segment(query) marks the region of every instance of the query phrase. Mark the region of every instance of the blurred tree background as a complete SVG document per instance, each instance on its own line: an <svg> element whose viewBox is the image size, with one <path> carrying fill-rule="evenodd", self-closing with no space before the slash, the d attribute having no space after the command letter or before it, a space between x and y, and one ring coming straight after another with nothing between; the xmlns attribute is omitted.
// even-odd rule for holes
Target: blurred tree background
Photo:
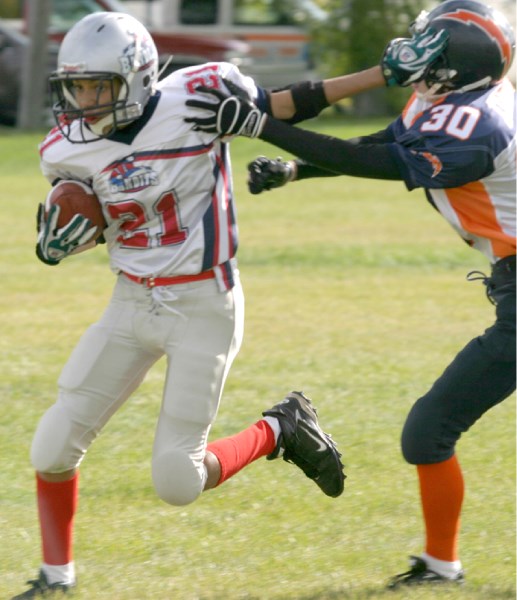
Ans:
<svg viewBox="0 0 517 600"><path fill-rule="evenodd" d="M313 42L312 52L319 76L330 77L362 70L378 64L387 42L396 37L409 37L408 27L421 10L428 7L426 0L319 0L318 4L324 9L328 16L324 21L314 21L311 26ZM361 94L350 101L342 105L344 109L349 110L358 116L380 116L396 114L400 111L408 97L408 89L380 89Z"/></svg>
<svg viewBox="0 0 517 600"><path fill-rule="evenodd" d="M22 13L22 8L23 0L0 0L0 18L20 18Z"/></svg>

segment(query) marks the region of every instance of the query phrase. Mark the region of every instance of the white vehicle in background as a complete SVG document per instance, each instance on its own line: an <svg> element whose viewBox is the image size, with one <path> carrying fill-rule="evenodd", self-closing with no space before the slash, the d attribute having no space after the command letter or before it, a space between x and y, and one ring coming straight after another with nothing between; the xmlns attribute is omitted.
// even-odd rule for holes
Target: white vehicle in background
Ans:
<svg viewBox="0 0 517 600"><path fill-rule="evenodd" d="M0 124L15 125L18 117L18 106L22 91L22 71L24 67L24 56L30 43L28 29L28 17L30 6L34 7L39 0L10 0L9 6L6 0L0 0ZM228 61L240 66L251 65L248 44L230 37L220 38L196 35L189 32L172 32L150 25L149 30L156 44L159 56L160 66L164 68L163 76L174 70L211 61ZM136 2L113 0L52 0L50 7L48 29L48 58L45 70L49 73L56 68L58 48L65 34L75 22L89 14L102 11L131 12L130 7L134 4L135 15L144 22L148 21L146 9L153 5L149 2Z"/></svg>
<svg viewBox="0 0 517 600"><path fill-rule="evenodd" d="M251 64L242 66L242 70L253 77L261 85L267 87L282 86L313 75L313 67L310 55L310 40L308 25L312 19L325 19L325 13L310 0L158 0L153 8L152 18L154 27L173 33L199 35L207 38L232 39L242 40L250 46Z"/></svg>

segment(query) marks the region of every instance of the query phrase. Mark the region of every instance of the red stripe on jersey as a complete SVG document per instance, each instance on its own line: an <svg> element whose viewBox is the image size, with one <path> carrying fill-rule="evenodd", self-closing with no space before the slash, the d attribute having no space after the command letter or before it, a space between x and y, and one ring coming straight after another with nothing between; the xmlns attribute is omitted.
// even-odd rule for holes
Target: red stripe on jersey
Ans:
<svg viewBox="0 0 517 600"><path fill-rule="evenodd" d="M209 152L211 149L212 145L208 145L200 148L181 150L173 150L169 152L167 151L152 153L154 152L144 152L135 154L133 161L134 162L149 160L171 159L187 157L200 155Z"/></svg>
<svg viewBox="0 0 517 600"><path fill-rule="evenodd" d="M58 128L53 128L50 132L40 146L39 151L40 156L42 156L45 150L52 145L61 139L63 139L63 136Z"/></svg>
<svg viewBox="0 0 517 600"><path fill-rule="evenodd" d="M229 267L223 266L222 270L223 272L223 278L227 289L231 289L232 285L232 284L229 277L229 273L228 271Z"/></svg>
<svg viewBox="0 0 517 600"><path fill-rule="evenodd" d="M213 264L216 265L219 263L220 235L220 226L218 209L218 205L217 186L216 186L212 195L212 209L214 221L214 237L213 260Z"/></svg>
<svg viewBox="0 0 517 600"><path fill-rule="evenodd" d="M227 230L228 240L229 256L232 257L235 251L233 244L232 227L233 209L231 199L231 184L228 179L228 174L225 161L220 157L219 157L221 172L224 183L224 190L225 196L223 205L226 211L227 221Z"/></svg>
<svg viewBox="0 0 517 600"><path fill-rule="evenodd" d="M464 230L477 236L487 239L491 242L493 252L496 257L501 258L516 253L515 238L503 231L498 221L496 212L486 189L482 182L475 181L458 188L444 190L448 199L458 218Z"/></svg>
<svg viewBox="0 0 517 600"><path fill-rule="evenodd" d="M500 49L502 59L505 61L508 67L510 63L512 54L512 49L508 39L506 38L501 30L493 20L467 10L460 9L456 11L442 15L438 18L450 19L462 21L468 24L472 23L485 31L489 37L493 38L497 43Z"/></svg>
<svg viewBox="0 0 517 600"><path fill-rule="evenodd" d="M233 257L235 251L233 243L232 230L232 209L229 197L229 186L228 175L223 158L219 154L216 158L217 167L219 172L216 178L222 180L222 185L216 185L212 197L213 214L214 218L213 263L215 265L219 264L220 260L221 241L222 229L223 223L220 222L220 217L219 210L221 210L221 214L226 213L226 231L228 250L228 257ZM222 194L219 199L218 193Z"/></svg>
<svg viewBox="0 0 517 600"><path fill-rule="evenodd" d="M184 77L188 78L194 75L208 71L216 72L219 68L217 64L209 65L204 64L203 66L197 69L193 69L188 71L188 72L183 74L183 78Z"/></svg>
<svg viewBox="0 0 517 600"><path fill-rule="evenodd" d="M131 163L152 160L166 160L201 155L209 152L213 148L213 144L209 144L205 146L197 146L190 148L184 148L156 151L145 151L136 153L131 155ZM127 159L123 159L112 162L103 169L103 173L110 171L121 164L127 162Z"/></svg>

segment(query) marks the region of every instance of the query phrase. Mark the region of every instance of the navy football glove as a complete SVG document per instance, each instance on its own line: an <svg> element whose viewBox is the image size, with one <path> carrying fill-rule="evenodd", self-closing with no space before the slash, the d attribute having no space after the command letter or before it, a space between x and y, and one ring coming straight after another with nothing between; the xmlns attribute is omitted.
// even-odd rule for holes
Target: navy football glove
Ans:
<svg viewBox="0 0 517 600"><path fill-rule="evenodd" d="M280 158L273 160L261 155L248 164L248 187L251 194L260 194L262 191L269 190L283 186L294 178L294 169L292 163L282 161Z"/></svg>

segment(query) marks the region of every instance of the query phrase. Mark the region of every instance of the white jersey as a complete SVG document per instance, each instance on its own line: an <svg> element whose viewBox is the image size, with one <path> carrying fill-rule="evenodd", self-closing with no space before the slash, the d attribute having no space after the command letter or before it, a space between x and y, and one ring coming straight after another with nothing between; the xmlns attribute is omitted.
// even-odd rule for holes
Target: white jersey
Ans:
<svg viewBox="0 0 517 600"><path fill-rule="evenodd" d="M185 101L196 96L208 99L194 90L201 84L211 87L220 87L222 76L246 89L254 99L258 92L252 79L241 74L235 66L228 63L209 63L176 71L159 83L141 118L108 138L80 144L68 141L56 127L50 132L40 146L42 172L52 184L57 178L81 180L91 186L101 202L108 227L104 232L112 270L117 273L124 272L140 277L168 277L197 274L215 267L218 280L231 278L230 262L237 250L238 236L228 145L212 134L195 131L184 119L189 116L199 116L199 111L186 107Z"/></svg>

